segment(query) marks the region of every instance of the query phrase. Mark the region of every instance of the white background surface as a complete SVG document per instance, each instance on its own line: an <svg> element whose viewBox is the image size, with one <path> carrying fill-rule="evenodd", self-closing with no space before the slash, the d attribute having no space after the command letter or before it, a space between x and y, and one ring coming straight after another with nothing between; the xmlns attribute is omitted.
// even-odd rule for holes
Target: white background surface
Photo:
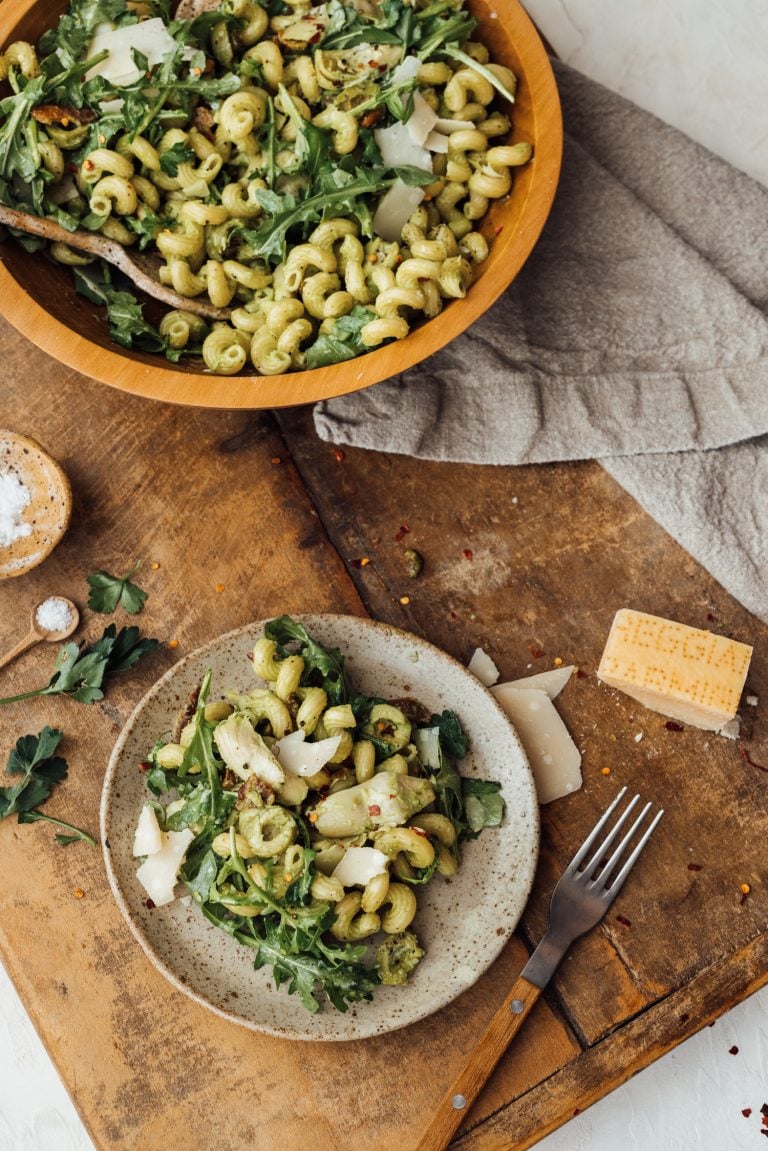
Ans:
<svg viewBox="0 0 768 1151"><path fill-rule="evenodd" d="M525 5L561 58L667 120L768 186L768 0L525 0ZM545 1151L760 1151L761 1104L768 1103L768 992L766 988L536 1146ZM92 1145L5 973L0 969L0 1151L91 1151Z"/></svg>

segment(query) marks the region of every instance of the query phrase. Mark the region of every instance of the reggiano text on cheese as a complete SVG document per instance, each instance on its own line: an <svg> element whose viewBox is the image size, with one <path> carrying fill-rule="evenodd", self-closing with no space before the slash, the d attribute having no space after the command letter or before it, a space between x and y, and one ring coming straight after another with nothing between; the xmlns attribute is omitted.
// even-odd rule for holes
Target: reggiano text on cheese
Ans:
<svg viewBox="0 0 768 1151"><path fill-rule="evenodd" d="M706 730L719 730L736 715L752 652L751 646L729 638L671 620L624 608L616 613L597 673L600 680L624 692L645 706L667 716Z"/></svg>

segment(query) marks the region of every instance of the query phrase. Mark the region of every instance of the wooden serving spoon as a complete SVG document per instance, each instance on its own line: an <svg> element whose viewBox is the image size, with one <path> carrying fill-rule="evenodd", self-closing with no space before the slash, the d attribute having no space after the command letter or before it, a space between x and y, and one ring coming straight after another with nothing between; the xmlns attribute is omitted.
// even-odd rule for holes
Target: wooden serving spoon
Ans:
<svg viewBox="0 0 768 1151"><path fill-rule="evenodd" d="M101 258L118 268L143 292L175 309L185 310L209 319L226 320L230 315L230 309L216 307L210 303L199 299L182 297L158 281L159 261L151 255L127 249L118 243L99 234L77 230L71 233L54 221L40 217L0 204L0 223L54 242L59 242L73 248Z"/></svg>
<svg viewBox="0 0 768 1151"><path fill-rule="evenodd" d="M53 598L63 603L68 607L71 617L71 623L63 630L52 630L42 627L37 620L37 612L41 604L36 604L32 611L30 631L16 646L0 658L0 668L7 666L10 662L39 642L59 642L69 637L76 629L79 623L79 611L73 602L61 596L47 597L45 599Z"/></svg>

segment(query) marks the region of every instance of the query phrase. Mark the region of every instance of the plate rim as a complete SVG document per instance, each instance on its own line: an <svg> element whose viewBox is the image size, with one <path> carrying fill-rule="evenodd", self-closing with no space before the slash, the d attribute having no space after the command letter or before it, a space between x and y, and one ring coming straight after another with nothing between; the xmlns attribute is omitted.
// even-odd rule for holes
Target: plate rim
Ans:
<svg viewBox="0 0 768 1151"><path fill-rule="evenodd" d="M270 615L219 634L186 654L163 673L141 697L124 723L110 754L101 790L99 820L102 855L111 892L123 919L151 963L176 989L219 1017L255 1032L283 1039L326 1043L358 1041L380 1037L425 1019L446 1007L471 988L496 960L518 926L530 896L537 869L541 843L540 812L534 776L519 734L493 693L459 660L443 649L410 631L368 616L329 612L291 612L291 617L298 622L313 619L348 621L411 642L428 649L443 661L447 661L462 673L472 677L485 691L489 705L501 717L518 749L522 766L521 780L526 782L532 827L530 848L521 863L528 865L520 896L520 905L516 920L499 939L498 947L486 953L472 978L464 983L448 998L421 1014L394 1022L390 1027L363 1035L324 1036L256 1022L215 1003L180 978L159 954L138 923L119 884L113 867L109 837L111 793L124 748L140 715L148 704L187 666L211 649L246 633L278 616Z"/></svg>

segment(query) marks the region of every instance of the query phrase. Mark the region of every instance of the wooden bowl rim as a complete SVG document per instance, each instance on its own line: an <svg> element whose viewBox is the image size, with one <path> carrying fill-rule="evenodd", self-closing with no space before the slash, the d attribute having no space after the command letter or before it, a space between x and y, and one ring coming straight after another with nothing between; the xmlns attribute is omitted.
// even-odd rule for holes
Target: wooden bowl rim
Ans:
<svg viewBox="0 0 768 1151"><path fill-rule="evenodd" d="M406 339L337 365L277 376L224 376L176 371L161 358L152 366L121 351L107 349L78 334L44 309L9 272L0 253L0 309L7 320L40 349L73 370L130 394L180 405L225 410L282 408L317 402L364 389L421 363L470 327L507 289L532 251L551 209L557 187L562 155L562 121L556 81L542 40L519 0L504 0L504 26L517 50L525 52L528 92L532 108L547 107L549 117L546 147L536 149L526 195L518 213L524 224L524 242L515 245L516 236L508 235L499 242L506 257L503 275L488 274L475 282L465 298L454 302L439 316L410 332ZM6 42L16 25L41 0L5 0L0 9L0 45ZM459 323L449 321L453 308L458 308Z"/></svg>

